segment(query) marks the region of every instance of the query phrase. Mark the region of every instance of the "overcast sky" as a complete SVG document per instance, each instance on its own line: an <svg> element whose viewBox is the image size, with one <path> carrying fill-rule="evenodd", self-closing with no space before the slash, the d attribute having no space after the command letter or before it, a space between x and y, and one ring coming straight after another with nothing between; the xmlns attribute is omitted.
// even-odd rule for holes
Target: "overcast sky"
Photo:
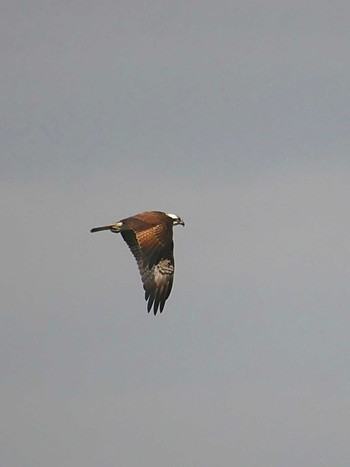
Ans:
<svg viewBox="0 0 350 467"><path fill-rule="evenodd" d="M0 8L1 86L1 334L0 338L1 430L0 464L5 467L180 467L296 467L349 467L350 373L349 266L350 85L350 3L343 1L260 1L74 0L70 1L4 0ZM174 288L161 316L148 315L136 264L121 236L105 233L90 235L89 229L146 210L163 210L181 215L187 226L174 228L176 269Z"/></svg>

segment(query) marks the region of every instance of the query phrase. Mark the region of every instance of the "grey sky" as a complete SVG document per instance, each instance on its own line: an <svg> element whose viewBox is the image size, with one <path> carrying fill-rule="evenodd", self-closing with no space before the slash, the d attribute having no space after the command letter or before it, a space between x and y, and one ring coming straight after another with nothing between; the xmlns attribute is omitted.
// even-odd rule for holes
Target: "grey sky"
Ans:
<svg viewBox="0 0 350 467"><path fill-rule="evenodd" d="M350 119L349 4L345 2L139 1L61 1L2 2L0 35L3 67L1 79L2 152L1 163L2 258L1 279L1 435L0 464L9 467L177 466L346 467L350 463L349 290L349 123ZM175 227L176 274L174 288L161 316L148 316L136 264L121 237L109 234L89 235L89 228L152 208L176 213L185 219L186 228Z"/></svg>

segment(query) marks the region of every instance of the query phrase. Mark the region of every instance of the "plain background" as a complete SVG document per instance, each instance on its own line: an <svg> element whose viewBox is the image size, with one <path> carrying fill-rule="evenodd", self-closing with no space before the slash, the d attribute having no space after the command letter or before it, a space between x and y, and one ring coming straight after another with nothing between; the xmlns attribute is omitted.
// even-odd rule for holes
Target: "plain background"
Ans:
<svg viewBox="0 0 350 467"><path fill-rule="evenodd" d="M349 435L350 404L349 345L349 168L350 118L349 1L210 1L123 0L1 1L1 277L1 437L0 464L5 467L182 466L296 467L348 467L350 460ZM162 210L182 216L187 226L174 228L176 269L175 285L162 315L148 315L136 264L121 237L107 233L91 235L89 229L146 210Z"/></svg>

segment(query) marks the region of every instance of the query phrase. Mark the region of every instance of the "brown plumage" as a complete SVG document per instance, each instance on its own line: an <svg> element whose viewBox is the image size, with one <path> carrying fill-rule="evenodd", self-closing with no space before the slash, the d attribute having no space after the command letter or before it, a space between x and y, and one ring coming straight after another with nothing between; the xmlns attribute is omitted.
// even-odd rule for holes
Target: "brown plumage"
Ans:
<svg viewBox="0 0 350 467"><path fill-rule="evenodd" d="M149 313L152 308L156 316L158 307L161 313L166 301L170 294L172 288L174 273L173 240L173 226L178 224L185 225L181 218L173 214L169 214L158 211L150 211L138 214L122 220L110 225L93 228L90 232L95 232L105 230L109 230L114 233L120 233L128 245L136 260L139 269L145 292L145 298L148 302L147 307Z"/></svg>

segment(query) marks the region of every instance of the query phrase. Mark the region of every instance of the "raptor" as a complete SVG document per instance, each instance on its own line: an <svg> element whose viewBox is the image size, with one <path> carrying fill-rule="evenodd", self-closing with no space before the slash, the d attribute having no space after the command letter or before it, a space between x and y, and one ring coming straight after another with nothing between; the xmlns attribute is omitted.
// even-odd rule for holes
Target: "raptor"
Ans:
<svg viewBox="0 0 350 467"><path fill-rule="evenodd" d="M108 225L91 229L92 233L106 230L116 233L120 233L130 249L136 260L145 292L145 298L147 302L147 309L149 313L153 307L154 316L158 310L162 312L166 301L170 294L172 288L174 276L174 260L173 251L174 247L173 240L173 226L178 225L185 225L183 220L178 215L157 211L146 211L121 220L113 224Z"/></svg>

